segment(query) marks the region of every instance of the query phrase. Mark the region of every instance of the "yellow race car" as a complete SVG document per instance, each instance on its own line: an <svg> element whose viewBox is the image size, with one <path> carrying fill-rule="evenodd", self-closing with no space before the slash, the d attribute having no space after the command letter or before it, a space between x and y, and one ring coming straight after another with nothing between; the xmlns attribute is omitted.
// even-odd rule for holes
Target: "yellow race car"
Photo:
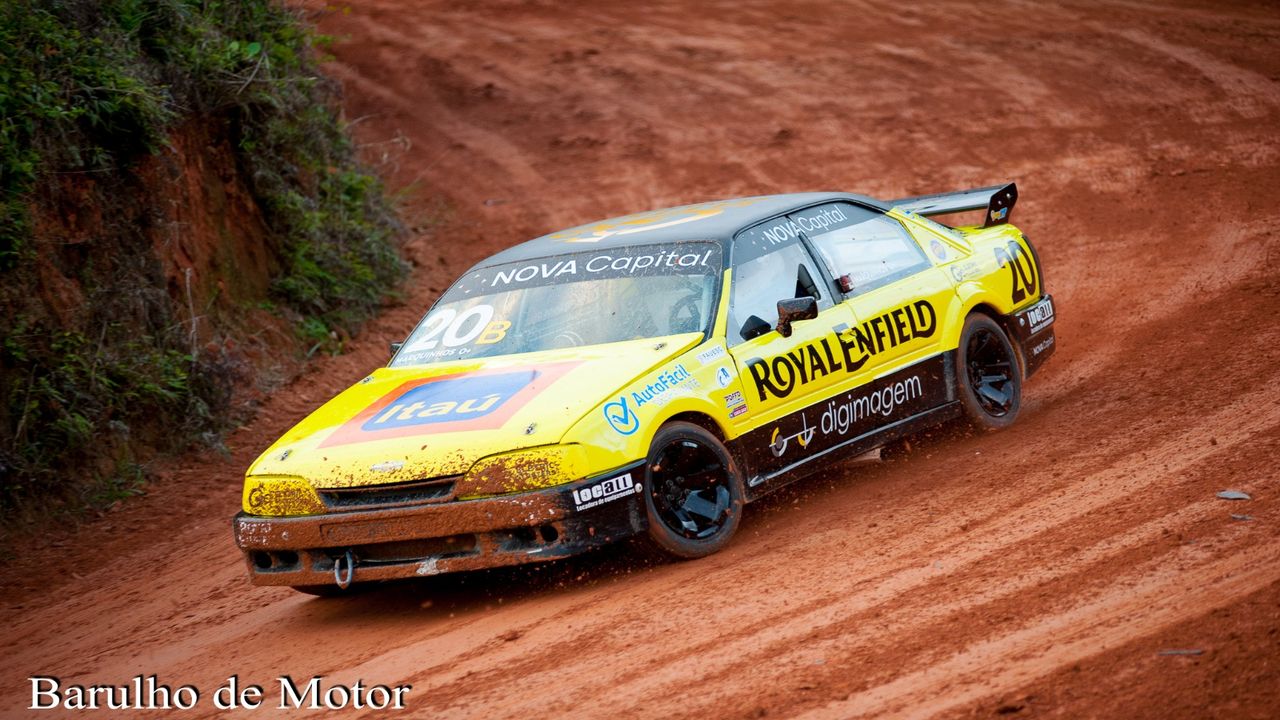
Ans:
<svg viewBox="0 0 1280 720"><path fill-rule="evenodd" d="M915 432L957 419L983 430L1004 428L1018 415L1022 384L1054 350L1054 311L1034 248L1007 220L1018 195L1014 184L886 202L842 193L791 194L720 201L636 214L558 232L518 245L477 264L450 288L395 351L392 361L326 403L268 448L248 470L234 534L254 582L325 594L361 582L428 575L560 558L637 534L672 556L695 559L729 543L746 504L835 458L901 444ZM982 225L949 227L928 217L983 210Z"/></svg>

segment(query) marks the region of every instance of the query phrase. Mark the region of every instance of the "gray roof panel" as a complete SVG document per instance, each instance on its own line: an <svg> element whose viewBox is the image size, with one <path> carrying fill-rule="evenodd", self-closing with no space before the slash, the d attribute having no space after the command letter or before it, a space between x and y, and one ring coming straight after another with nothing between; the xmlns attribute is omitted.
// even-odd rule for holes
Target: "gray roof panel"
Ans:
<svg viewBox="0 0 1280 720"><path fill-rule="evenodd" d="M835 200L846 200L885 212L891 205L865 196L831 192L813 192L739 198L649 211L590 223L551 233L504 250L478 263L475 267L483 267L592 250L628 246L689 241L720 241L726 248L737 232L756 223L802 207Z"/></svg>

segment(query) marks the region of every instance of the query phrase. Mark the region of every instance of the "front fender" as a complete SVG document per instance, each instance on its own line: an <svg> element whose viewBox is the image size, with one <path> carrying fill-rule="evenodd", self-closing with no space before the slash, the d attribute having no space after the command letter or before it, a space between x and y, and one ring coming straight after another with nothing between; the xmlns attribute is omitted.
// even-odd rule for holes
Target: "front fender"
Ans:
<svg viewBox="0 0 1280 720"><path fill-rule="evenodd" d="M562 442L580 444L586 448L591 466L603 470L619 467L646 457L653 438L659 428L672 418L685 413L697 413L710 417L719 427L723 435L730 425L728 421L729 405L735 396L741 399L741 385L728 355L723 350L723 342L713 340L698 346L636 379L586 413L565 435Z"/></svg>

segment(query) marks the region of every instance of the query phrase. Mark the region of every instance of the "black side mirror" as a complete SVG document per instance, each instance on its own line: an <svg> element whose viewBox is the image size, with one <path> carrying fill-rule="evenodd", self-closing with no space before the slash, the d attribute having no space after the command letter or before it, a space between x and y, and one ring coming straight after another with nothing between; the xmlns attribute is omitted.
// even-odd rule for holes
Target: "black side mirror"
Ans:
<svg viewBox="0 0 1280 720"><path fill-rule="evenodd" d="M396 342L391 342L389 346L390 348L390 353L393 357L403 347L404 343L403 341L398 341Z"/></svg>
<svg viewBox="0 0 1280 720"><path fill-rule="evenodd" d="M786 299L779 300L777 304L778 320L777 330L784 337L790 337L792 333L791 323L797 321L815 319L818 314L817 299L811 296Z"/></svg>

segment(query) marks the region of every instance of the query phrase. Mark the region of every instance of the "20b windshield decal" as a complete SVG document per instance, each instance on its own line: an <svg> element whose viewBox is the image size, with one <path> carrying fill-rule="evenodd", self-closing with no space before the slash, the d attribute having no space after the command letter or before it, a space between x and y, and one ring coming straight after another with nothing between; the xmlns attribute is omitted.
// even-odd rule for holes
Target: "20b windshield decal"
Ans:
<svg viewBox="0 0 1280 720"><path fill-rule="evenodd" d="M453 308L444 308L429 317L421 328L422 334L406 347L405 353L412 354L434 351L434 355L446 354L445 349L459 348L472 344L494 344L504 339L512 322L505 320L492 320L496 310L489 304L481 304L460 312Z"/></svg>

